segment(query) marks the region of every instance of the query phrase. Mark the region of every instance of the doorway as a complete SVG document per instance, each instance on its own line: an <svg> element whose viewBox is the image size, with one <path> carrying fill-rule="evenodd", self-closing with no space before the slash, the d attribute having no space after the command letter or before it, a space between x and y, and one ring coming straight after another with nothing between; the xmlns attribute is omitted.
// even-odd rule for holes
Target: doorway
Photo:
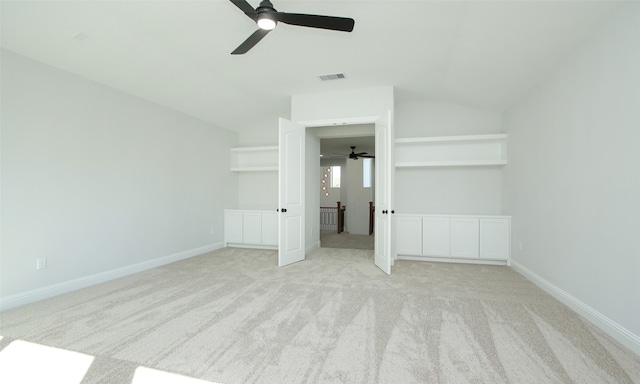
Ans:
<svg viewBox="0 0 640 384"><path fill-rule="evenodd" d="M368 136L326 137L320 139L320 163L319 176L321 181L319 190L320 198L320 246L328 248L357 249L374 250L375 232L373 226L373 209L375 205L375 179L374 175L375 153L375 135ZM342 131L343 135L350 131L350 126L344 126ZM372 123L368 129L373 130Z"/></svg>
<svg viewBox="0 0 640 384"><path fill-rule="evenodd" d="M363 125L368 134L347 135L344 126L348 124L344 120L340 123L325 119L322 124L312 121L301 121L296 123L280 117L279 142L279 207L280 214L279 223L278 266L284 266L305 259L305 254L320 245L319 220L317 216L319 205L319 182L317 172L320 166L320 138L327 138L326 130L317 130L322 135L315 135L312 130L330 123L342 133L338 137L354 137L375 135L375 148L377 164L375 168L375 194L376 208L374 217L376 232L373 255L374 264L386 274L390 274L394 259L391 236L393 223L391 216L394 212L391 208L393 192L393 112L389 109L386 113L376 116L351 119L351 123Z"/></svg>

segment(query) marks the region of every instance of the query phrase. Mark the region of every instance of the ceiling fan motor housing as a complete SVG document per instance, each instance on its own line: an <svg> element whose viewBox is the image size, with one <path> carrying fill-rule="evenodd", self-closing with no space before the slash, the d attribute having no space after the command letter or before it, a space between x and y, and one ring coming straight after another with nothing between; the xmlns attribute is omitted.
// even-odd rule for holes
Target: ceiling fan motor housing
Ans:
<svg viewBox="0 0 640 384"><path fill-rule="evenodd" d="M277 11L274 8L272 3L268 0L262 0L256 11L259 12L262 10L269 10L275 12Z"/></svg>
<svg viewBox="0 0 640 384"><path fill-rule="evenodd" d="M273 14L277 12L277 11L273 6L271 2L267 0L265 0L260 3L259 7L256 8L256 13L258 14L257 19L265 18L269 18L273 20L273 21L277 21L275 16L271 14Z"/></svg>

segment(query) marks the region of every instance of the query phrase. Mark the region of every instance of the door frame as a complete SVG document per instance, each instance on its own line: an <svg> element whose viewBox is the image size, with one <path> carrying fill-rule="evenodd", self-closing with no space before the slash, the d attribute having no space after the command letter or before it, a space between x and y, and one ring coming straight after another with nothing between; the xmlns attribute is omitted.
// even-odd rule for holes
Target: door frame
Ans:
<svg viewBox="0 0 640 384"><path fill-rule="evenodd" d="M312 128L328 126L355 125L364 124L374 124L387 114L389 110L385 110L381 114L373 116L348 117L344 118L335 118L312 120L295 121L295 123L299 124L305 127L305 129ZM394 226L393 221L393 216L390 217L392 225L391 226L392 231L390 237L392 241L391 248L391 264L392 266L397 258L395 250L395 241L393 241L393 230ZM387 155L390 156L390 160L393 164L393 151ZM375 188L378 189L378 182L376 177L375 184ZM391 119L393 119L393 110L391 110ZM354 136L346 134L345 137ZM374 138L376 133L374 128ZM305 205L306 203L306 195L305 197ZM394 204L392 200L390 204Z"/></svg>

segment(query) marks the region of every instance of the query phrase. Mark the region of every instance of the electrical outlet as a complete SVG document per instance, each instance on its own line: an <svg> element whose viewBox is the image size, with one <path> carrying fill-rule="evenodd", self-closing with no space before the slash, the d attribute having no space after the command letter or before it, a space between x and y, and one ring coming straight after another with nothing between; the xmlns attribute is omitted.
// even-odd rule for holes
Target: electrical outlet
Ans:
<svg viewBox="0 0 640 384"><path fill-rule="evenodd" d="M47 268L47 259L45 258L38 258L36 261L36 269L38 270L42 270Z"/></svg>

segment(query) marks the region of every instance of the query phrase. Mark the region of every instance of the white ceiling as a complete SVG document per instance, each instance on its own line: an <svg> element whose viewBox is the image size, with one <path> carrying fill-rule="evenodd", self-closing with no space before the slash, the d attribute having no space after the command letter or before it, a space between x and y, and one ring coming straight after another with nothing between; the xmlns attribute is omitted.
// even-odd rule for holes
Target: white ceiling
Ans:
<svg viewBox="0 0 640 384"><path fill-rule="evenodd" d="M611 1L354 1L272 0L276 9L286 12L320 14L355 18L355 27L352 33L328 31L281 24L246 55L229 54L257 28L252 21L227 0L204 1L1 1L2 46L12 51L200 118L226 128L240 131L290 114L290 96L296 94L390 85L396 88L396 102L424 101L442 101L499 111L504 110L532 87L603 22L622 3ZM347 80L320 82L317 75L344 72ZM83 41L73 37L79 33L87 36ZM249 0L256 7L259 0Z"/></svg>
<svg viewBox="0 0 640 384"><path fill-rule="evenodd" d="M358 153L363 152L367 152L368 155L375 155L375 136L363 136L358 137L353 137L331 138L321 139L321 149L320 149L322 156L327 158L336 157L341 157L335 154L344 155L351 153L351 146L356 146L355 152Z"/></svg>

